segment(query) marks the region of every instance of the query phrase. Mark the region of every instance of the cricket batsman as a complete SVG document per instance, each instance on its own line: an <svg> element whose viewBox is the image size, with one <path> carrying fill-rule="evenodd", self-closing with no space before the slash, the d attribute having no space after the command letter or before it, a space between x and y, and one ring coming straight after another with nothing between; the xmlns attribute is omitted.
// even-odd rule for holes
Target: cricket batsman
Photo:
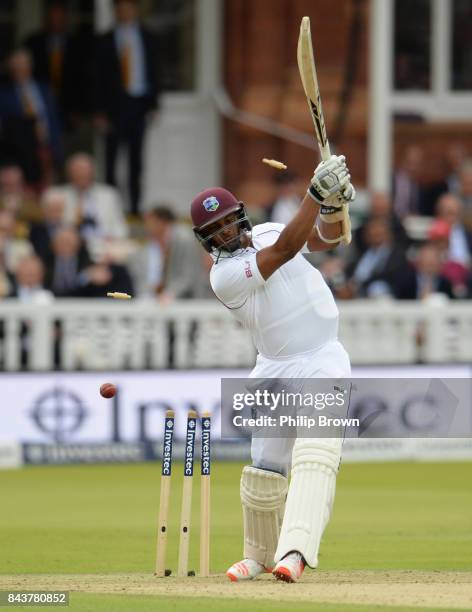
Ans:
<svg viewBox="0 0 472 612"><path fill-rule="evenodd" d="M254 378L341 378L350 376L349 357L337 338L338 312L333 296L318 270L305 259L300 251L306 246L310 252L330 249L343 239L342 231L343 207L354 201L355 193L344 157L334 155L317 166L299 210L288 225L265 223L252 227L243 203L224 188L210 188L198 194L190 206L195 235L214 260L210 275L212 289L218 298L241 324L250 331L258 352L256 364L250 376ZM341 456L342 440L337 438L316 439L294 438L253 438L251 448L252 465L243 467L240 489L244 526L244 559L228 568L227 575L231 581L251 580L263 573L272 572L277 579L294 583L300 578L306 565L317 568L320 542L332 510L336 478ZM287 477L291 463L290 487Z"/></svg>

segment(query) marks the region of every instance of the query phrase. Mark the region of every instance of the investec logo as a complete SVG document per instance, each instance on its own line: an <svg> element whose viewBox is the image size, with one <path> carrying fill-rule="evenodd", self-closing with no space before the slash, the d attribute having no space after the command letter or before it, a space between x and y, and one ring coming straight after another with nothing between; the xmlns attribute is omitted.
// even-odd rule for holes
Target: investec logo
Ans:
<svg viewBox="0 0 472 612"><path fill-rule="evenodd" d="M202 446L202 460L201 471L202 475L207 475L210 471L210 432L203 430L202 433L202 438L201 442Z"/></svg>
<svg viewBox="0 0 472 612"><path fill-rule="evenodd" d="M164 439L163 457L162 466L162 475L170 475L171 473L172 442L172 437L173 433L172 426L174 424L168 423L165 430Z"/></svg>
<svg viewBox="0 0 472 612"><path fill-rule="evenodd" d="M186 440L185 457L185 462L184 475L189 476L193 476L193 458L194 450L195 430L193 429L187 432Z"/></svg>

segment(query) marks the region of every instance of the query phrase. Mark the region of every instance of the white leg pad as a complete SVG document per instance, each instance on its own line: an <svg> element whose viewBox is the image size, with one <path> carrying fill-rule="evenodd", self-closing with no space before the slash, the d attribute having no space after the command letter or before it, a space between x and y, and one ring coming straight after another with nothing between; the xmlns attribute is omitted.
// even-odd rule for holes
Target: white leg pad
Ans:
<svg viewBox="0 0 472 612"><path fill-rule="evenodd" d="M244 557L255 560L267 567L273 567L274 561L274 554L276 549L282 522L285 501L287 493L287 478L280 474L249 466L245 466L242 473L240 485L240 493L243 510L244 528Z"/></svg>
<svg viewBox="0 0 472 612"><path fill-rule="evenodd" d="M293 450L291 479L280 537L275 555L275 562L279 561L287 554L292 551L297 551L302 554L309 566L315 568L318 564L318 553L322 535L330 517L334 500L336 477L340 462L342 443L342 439L297 439Z"/></svg>

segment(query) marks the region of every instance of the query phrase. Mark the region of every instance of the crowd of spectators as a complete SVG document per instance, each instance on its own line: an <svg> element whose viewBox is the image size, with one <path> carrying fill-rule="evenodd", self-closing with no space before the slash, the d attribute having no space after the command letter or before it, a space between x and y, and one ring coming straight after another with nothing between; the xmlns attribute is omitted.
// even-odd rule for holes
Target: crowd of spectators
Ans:
<svg viewBox="0 0 472 612"><path fill-rule="evenodd" d="M0 58L0 164L20 166L27 186L37 194L63 177L65 161L72 153L92 149L95 133L100 133L104 144L106 182L111 185L116 185L115 167L119 150L124 147L127 153L128 177L127 199L129 213L140 214L142 159L145 131L157 107L158 93L157 41L155 37L139 20L139 0L114 0L115 25L107 32L96 36L90 25L71 28L68 3L63 0L45 0L44 24L39 30L29 35L5 58Z"/></svg>
<svg viewBox="0 0 472 612"><path fill-rule="evenodd" d="M209 286L203 275L205 263L188 226L177 222L171 206L161 205L143 215L140 209L143 142L146 128L157 106L158 84L156 42L153 35L139 22L139 2L135 0L114 0L115 26L98 37L87 26L71 28L68 3L61 0L46 0L43 25L39 30L30 34L0 64L0 298L16 297L24 301L42 301L59 297L100 297L111 291L122 291L138 296L155 296L162 301L206 295ZM115 186L115 164L119 150L124 145L128 155L126 204ZM89 153L96 132L103 136L105 182L98 182L95 161ZM143 229L137 240L130 237L130 220Z"/></svg>
<svg viewBox="0 0 472 612"><path fill-rule="evenodd" d="M158 85L154 36L139 23L137 0L115 0L116 26L98 38L85 28L70 29L66 4L60 0L48 1L43 28L25 38L22 46L9 55L0 74L0 298L15 297L22 301L46 301L58 298L105 296L108 291L121 291L167 303L175 299L213 297L207 278L212 259L198 245L188 224L177 220L172 206L160 203L144 213L140 210L140 186L143 138L150 114L156 109ZM447 154L449 169L440 183L426 183L421 176L427 162L423 149L415 144L407 148L392 177L391 194L361 192L352 209L353 243L313 258L338 299L372 298L423 299L438 293L453 299L472 298L472 157L461 144L453 144ZM274 199L252 212L256 222L271 221L287 224L297 210L306 184L288 172L278 174L274 184ZM104 182L98 182L95 159L84 149L82 137L88 126L101 132L105 144ZM128 152L128 188L126 205L115 185L115 162L119 148L124 144ZM139 216L141 233L131 232L129 220Z"/></svg>
<svg viewBox="0 0 472 612"><path fill-rule="evenodd" d="M112 186L97 182L94 159L85 153L76 153L67 160L65 182L45 189L39 199L25 183L21 169L17 166L7 165L0 168L0 296L42 301L55 297L102 297L109 291L124 291L139 297L155 298L163 304L178 299L212 297L207 275L212 259L198 245L188 224L180 222L169 205L156 205L143 215L142 235L137 239L130 235L119 192ZM399 212L394 209L400 197L394 189L392 198L383 193L360 193L358 202L353 205L353 240L350 247L340 247L325 254L317 254L314 260L338 299L391 297L397 299L420 300L438 293L453 299L472 298L472 161L465 157L440 189L436 184L430 191L434 200L423 197L426 214L418 215L414 198L406 199L405 194L417 194L421 191L404 169L402 178L404 202ZM287 174L277 180L274 200L256 212L257 221L288 222L296 210L302 196L301 182L295 176ZM407 190L407 178L412 182Z"/></svg>
<svg viewBox="0 0 472 612"><path fill-rule="evenodd" d="M448 152L451 172L440 182L427 184L420 178L426 164L421 147L412 144L406 151L402 162L396 170L392 179L392 195L359 191L357 201L352 205L353 235L352 244L311 259L319 268L337 299L374 298L386 298L420 300L439 294L455 299L472 299L472 161L467 150L461 145L453 144ZM257 213L260 219L284 223L292 216L303 194L303 183L294 175L286 174L275 178L275 199Z"/></svg>
<svg viewBox="0 0 472 612"><path fill-rule="evenodd" d="M118 191L113 187L95 181L95 165L93 159L85 153L73 154L67 162L67 182L44 190L39 199L25 186L20 168L16 166L6 166L0 169L0 297L17 297L23 300L76 297L104 297L108 291L126 292L139 297L155 297L164 303L181 298L208 297L210 293L206 271L211 262L207 254L199 247L188 224L178 222L171 206L162 204L152 208L143 215L143 235L138 238L131 238Z"/></svg>

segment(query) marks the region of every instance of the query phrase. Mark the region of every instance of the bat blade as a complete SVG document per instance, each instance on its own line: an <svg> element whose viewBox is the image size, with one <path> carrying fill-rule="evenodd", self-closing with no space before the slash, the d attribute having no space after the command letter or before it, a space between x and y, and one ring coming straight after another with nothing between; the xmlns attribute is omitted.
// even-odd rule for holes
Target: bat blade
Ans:
<svg viewBox="0 0 472 612"><path fill-rule="evenodd" d="M325 122L323 113L314 57L310 23L310 18L306 16L302 18L297 48L297 62L302 83L315 128L315 132L319 147L322 160L327 160L331 154L329 143L327 138ZM342 222L344 239L343 237L343 242L348 245L351 241L351 225L348 207L345 203L343 207L344 218Z"/></svg>
<svg viewBox="0 0 472 612"><path fill-rule="evenodd" d="M327 136L315 64L313 52L310 23L309 17L303 17L301 22L300 31L297 48L297 60L301 79L313 121L322 159L324 160L328 159L331 153Z"/></svg>

